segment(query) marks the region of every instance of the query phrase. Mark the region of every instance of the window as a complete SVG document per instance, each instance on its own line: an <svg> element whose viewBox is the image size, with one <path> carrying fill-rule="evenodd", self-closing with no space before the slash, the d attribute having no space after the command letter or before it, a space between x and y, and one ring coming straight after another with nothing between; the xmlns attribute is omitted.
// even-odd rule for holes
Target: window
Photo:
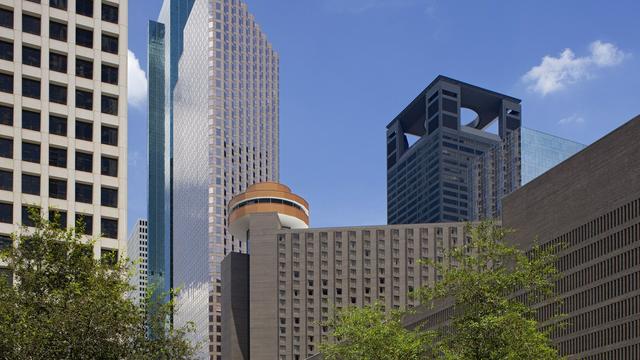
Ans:
<svg viewBox="0 0 640 360"><path fill-rule="evenodd" d="M40 131L40 123L41 123L40 119L41 113L27 110L22 110L22 128L36 131Z"/></svg>
<svg viewBox="0 0 640 360"><path fill-rule="evenodd" d="M67 181L63 179L59 179L49 178L49 197L53 198L66 200L67 196Z"/></svg>
<svg viewBox="0 0 640 360"><path fill-rule="evenodd" d="M22 208L22 225L30 227L34 227L38 216L40 213L40 209L41 208L30 205L23 205Z"/></svg>
<svg viewBox="0 0 640 360"><path fill-rule="evenodd" d="M0 251L8 248L12 246L13 246L13 240L12 240L10 235L6 235L2 234L1 236L0 234Z"/></svg>
<svg viewBox="0 0 640 360"><path fill-rule="evenodd" d="M82 140L92 141L92 134L93 132L92 127L92 123L76 120L76 128L75 126L76 134L76 138Z"/></svg>
<svg viewBox="0 0 640 360"><path fill-rule="evenodd" d="M49 5L52 7L64 10L68 9L67 8L67 0L49 0Z"/></svg>
<svg viewBox="0 0 640 360"><path fill-rule="evenodd" d="M76 152L76 160L75 158L76 166L76 170L88 172L92 172L92 154L88 153Z"/></svg>
<svg viewBox="0 0 640 360"><path fill-rule="evenodd" d="M118 250L114 249L111 249L101 248L101 261L110 266L114 266L117 264L118 258Z"/></svg>
<svg viewBox="0 0 640 360"><path fill-rule="evenodd" d="M49 147L49 165L51 166L65 168L67 167L67 150L64 148Z"/></svg>
<svg viewBox="0 0 640 360"><path fill-rule="evenodd" d="M53 21L50 21L49 31L49 35L51 39L53 39L65 42L67 41L68 34L67 25L65 24Z"/></svg>
<svg viewBox="0 0 640 360"><path fill-rule="evenodd" d="M111 5L103 3L102 6L102 20L105 21L114 23L118 24L118 7L116 6Z"/></svg>
<svg viewBox="0 0 640 360"><path fill-rule="evenodd" d="M22 193L36 195L40 195L40 175L33 175L22 173Z"/></svg>
<svg viewBox="0 0 640 360"><path fill-rule="evenodd" d="M76 3L76 13L82 15L90 17L93 17L93 0L77 0Z"/></svg>
<svg viewBox="0 0 640 360"><path fill-rule="evenodd" d="M13 76L9 74L1 73L0 74L0 91L2 92L13 93Z"/></svg>
<svg viewBox="0 0 640 360"><path fill-rule="evenodd" d="M116 85L118 84L118 67L102 64L102 82L108 83Z"/></svg>
<svg viewBox="0 0 640 360"><path fill-rule="evenodd" d="M103 237L116 239L117 238L118 230L118 221L115 219L102 218L101 221L101 232L103 236Z"/></svg>
<svg viewBox="0 0 640 360"><path fill-rule="evenodd" d="M13 157L13 141L12 139L4 138L0 138L0 157L11 158Z"/></svg>
<svg viewBox="0 0 640 360"><path fill-rule="evenodd" d="M0 41L0 59L11 61L13 61L13 43L7 41L1 40Z"/></svg>
<svg viewBox="0 0 640 360"><path fill-rule="evenodd" d="M92 215L84 214L80 214L76 213L76 217L75 220L77 228L77 232L80 234L88 235L92 235L93 233L93 219Z"/></svg>
<svg viewBox="0 0 640 360"><path fill-rule="evenodd" d="M36 67L40 67L41 63L41 52L39 48L34 48L23 45L22 50L23 57L22 62L24 65L28 65Z"/></svg>
<svg viewBox="0 0 640 360"><path fill-rule="evenodd" d="M80 46L91 48L93 47L93 34L92 30L88 30L80 28L76 28L76 44Z"/></svg>
<svg viewBox="0 0 640 360"><path fill-rule="evenodd" d="M65 73L67 72L67 56L63 54L53 53L55 52L50 52L49 57L49 66L50 70Z"/></svg>
<svg viewBox="0 0 640 360"><path fill-rule="evenodd" d="M13 108L9 106L1 105L0 106L0 123L1 125L5 125L12 126L13 124Z"/></svg>
<svg viewBox="0 0 640 360"><path fill-rule="evenodd" d="M76 90L76 107L89 110L92 110L92 98L93 94L91 92L82 90Z"/></svg>
<svg viewBox="0 0 640 360"><path fill-rule="evenodd" d="M90 184L76 183L75 188L75 198L76 202L88 203L92 203L92 184Z"/></svg>
<svg viewBox="0 0 640 360"><path fill-rule="evenodd" d="M118 204L118 191L117 189L102 187L101 190L101 205L104 206L112 207L117 208Z"/></svg>
<svg viewBox="0 0 640 360"><path fill-rule="evenodd" d="M91 79L93 78L93 65L92 61L76 58L76 76Z"/></svg>
<svg viewBox="0 0 640 360"><path fill-rule="evenodd" d="M114 158L110 158L108 157L102 156L101 161L101 174L103 175L117 177L118 171L118 160Z"/></svg>
<svg viewBox="0 0 640 360"><path fill-rule="evenodd" d="M101 112L104 113L108 114L117 115L118 113L118 101L117 97L108 96L103 94L101 98Z"/></svg>
<svg viewBox="0 0 640 360"><path fill-rule="evenodd" d="M53 84L49 84L49 98L50 102L52 102L62 104L66 104L67 102L67 89L65 86Z"/></svg>
<svg viewBox="0 0 640 360"><path fill-rule="evenodd" d="M23 32L29 33L37 35L40 35L41 26L40 25L40 18L25 14L22 15L22 20Z"/></svg>
<svg viewBox="0 0 640 360"><path fill-rule="evenodd" d="M50 209L49 212L49 221L54 224L59 228L62 229L66 229L67 227L67 218L68 216L66 211L55 209Z"/></svg>
<svg viewBox="0 0 640 360"><path fill-rule="evenodd" d="M26 78L22 78L22 95L28 97L39 99L40 99L40 81Z"/></svg>
<svg viewBox="0 0 640 360"><path fill-rule="evenodd" d="M67 119L63 117L52 115L50 115L49 120L49 130L50 134L65 136L67 135Z"/></svg>
<svg viewBox="0 0 640 360"><path fill-rule="evenodd" d="M118 39L116 36L112 36L104 34L102 34L101 42L102 46L101 45L102 51L110 53L117 54L118 52Z"/></svg>
<svg viewBox="0 0 640 360"><path fill-rule="evenodd" d="M12 171L8 170L0 170L0 190L12 191L13 189L13 175Z"/></svg>
<svg viewBox="0 0 640 360"><path fill-rule="evenodd" d="M3 223L9 223L9 224L13 223L13 205L9 203L0 203L0 222Z"/></svg>
<svg viewBox="0 0 640 360"><path fill-rule="evenodd" d="M23 142L22 145L22 160L24 161L36 163L40 163L40 144L38 144Z"/></svg>
<svg viewBox="0 0 640 360"><path fill-rule="evenodd" d="M0 26L9 28L13 28L13 11L6 9L4 9L0 8Z"/></svg>
<svg viewBox="0 0 640 360"><path fill-rule="evenodd" d="M101 130L101 142L102 144L118 146L118 129L113 127L102 125Z"/></svg>

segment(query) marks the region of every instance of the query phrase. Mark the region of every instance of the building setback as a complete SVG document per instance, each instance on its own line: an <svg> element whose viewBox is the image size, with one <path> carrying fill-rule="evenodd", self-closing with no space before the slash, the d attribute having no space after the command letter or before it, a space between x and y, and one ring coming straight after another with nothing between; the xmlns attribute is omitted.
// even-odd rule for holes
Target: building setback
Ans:
<svg viewBox="0 0 640 360"><path fill-rule="evenodd" d="M508 239L526 251L536 241L544 247L559 245L566 247L558 253L557 266L562 275L556 284L557 300L549 300L532 305L543 330L549 329L557 319L551 318L557 314L564 314L566 326L554 329L549 336L561 354L569 359L599 360L604 359L640 359L640 156L640 115L504 198L502 219L504 227L516 230ZM406 324L411 327L421 323L433 328L444 325L451 317L452 307L437 307L408 318Z"/></svg>
<svg viewBox="0 0 640 360"><path fill-rule="evenodd" d="M142 307L146 306L144 302L147 296L148 276L148 222L144 219L138 219L128 240L127 249L128 256L134 268L134 273L130 279L130 284L135 287L130 294L131 299Z"/></svg>
<svg viewBox="0 0 640 360"><path fill-rule="evenodd" d="M277 181L279 172L278 151L279 58L243 1L195 0L184 26L182 54L178 61L177 80L173 94L172 147L171 171L172 247L173 286L181 288L173 321L178 327L192 320L196 326L195 340L205 343L199 358L222 359L221 292L221 260L229 252L247 252L247 242L232 237L227 230L227 203L235 195L245 191L248 186L256 182Z"/></svg>
<svg viewBox="0 0 640 360"><path fill-rule="evenodd" d="M387 126L387 216L389 224L465 221L486 218L497 218L500 213L500 198L520 186L520 139L521 117L520 100L443 76L439 76ZM461 124L462 108L470 109L476 112L477 118L466 124ZM485 131L497 118L498 124L498 135ZM411 145L408 135L419 138Z"/></svg>
<svg viewBox="0 0 640 360"><path fill-rule="evenodd" d="M419 258L428 258L440 262L444 261L444 253L453 247L462 245L465 240L462 223L449 223L308 229L308 203L281 184L262 183L250 187L246 192L235 197L229 204L230 230L235 237L246 240L251 248L250 254L229 254L223 262L222 303L250 309L248 314L243 311L223 312L223 351L226 359L303 359L318 353L318 345L327 339L329 329L319 324L333 316L334 307L361 306L380 300L387 309L397 308L402 309L418 304L407 295L413 289L432 284L439 278L433 270L417 263Z"/></svg>
<svg viewBox="0 0 640 360"><path fill-rule="evenodd" d="M128 12L126 0L102 1L87 0L65 1L15 1L1 0L0 5L0 247L10 245L9 235L17 230L16 224L31 225L27 208L36 206L44 217L58 221L62 229L82 222L86 236L95 238L94 255L98 257L108 254L122 257L126 254L127 210L127 80Z"/></svg>

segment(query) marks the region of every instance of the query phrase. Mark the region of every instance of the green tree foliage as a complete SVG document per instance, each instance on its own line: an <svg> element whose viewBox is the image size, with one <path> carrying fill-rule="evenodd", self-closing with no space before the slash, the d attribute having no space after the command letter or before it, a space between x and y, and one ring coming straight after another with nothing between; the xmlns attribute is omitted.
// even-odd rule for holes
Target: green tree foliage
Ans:
<svg viewBox="0 0 640 360"><path fill-rule="evenodd" d="M402 312L393 310L385 313L380 302L361 308L353 307L341 309L333 320L328 321L326 325L333 329L332 334L336 342L324 342L319 346L325 360L360 360L364 359L379 360L415 360L428 358L432 356L431 345L435 334L430 332L406 330L401 323Z"/></svg>
<svg viewBox="0 0 640 360"><path fill-rule="evenodd" d="M553 297L554 284L558 274L555 263L557 248L543 249L536 245L527 253L505 243L508 231L490 222L484 222L474 226L467 225L465 233L471 236L463 245L448 252L441 263L423 259L421 262L435 269L442 279L433 286L420 288L413 293L425 307L432 307L435 302L452 304L453 316L445 326L429 331L423 329L435 325L429 324L410 330L402 329L399 312L383 313L379 306L360 308L350 308L338 312L338 316L328 324L336 341L321 346L321 350L331 359L389 359L504 360L551 360L560 358L556 349L552 347L547 332L540 331L530 305L539 299Z"/></svg>
<svg viewBox="0 0 640 360"><path fill-rule="evenodd" d="M93 241L88 242L79 235L81 231L60 229L56 223L44 220L34 214L35 228L23 228L12 236L16 246L3 250L0 258L13 272L15 280L13 286L0 277L0 359L24 360L47 359L194 359L195 349L186 338L193 327L174 329L166 325L172 304L148 304L149 311L144 312L126 296L133 289L128 282L129 274L127 260L107 256L97 260L93 253ZM145 336L149 329L153 330L153 339Z"/></svg>

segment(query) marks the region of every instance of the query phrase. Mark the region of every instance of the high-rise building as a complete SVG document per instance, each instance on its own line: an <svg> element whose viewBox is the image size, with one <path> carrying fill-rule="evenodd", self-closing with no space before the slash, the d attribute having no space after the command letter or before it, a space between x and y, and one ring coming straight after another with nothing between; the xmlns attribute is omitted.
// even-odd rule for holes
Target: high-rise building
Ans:
<svg viewBox="0 0 640 360"><path fill-rule="evenodd" d="M278 181L278 124L279 58L243 2L238 0L195 0L182 27L181 53L176 64L170 64L171 72L176 71L175 86L171 92L165 92L165 103L171 103L172 119L165 122L165 140L170 134L170 146L164 145L165 177L169 168L169 181L164 181L164 191L171 191L169 201L164 197L164 210L170 210L171 266L173 286L180 288L173 322L178 326L192 320L196 326L195 340L204 344L201 358L221 359L221 341L220 264L225 254L232 252L244 252L248 250L246 243L231 236L226 229L226 206L229 200L255 182ZM173 34L167 34L167 24L164 26L164 54L173 54L175 44ZM168 11L170 19L174 19L173 6L164 5L163 11ZM171 87L171 81L165 76L165 86ZM165 120L169 107L165 104ZM157 190L162 182L157 181ZM169 57L165 57L165 68ZM150 238L152 223L150 218Z"/></svg>
<svg viewBox="0 0 640 360"><path fill-rule="evenodd" d="M250 254L228 254L223 261L222 294L223 353L226 359L277 359L286 360L304 359L317 353L319 344L327 339L330 330L322 325L334 315L335 309L351 306L361 306L381 300L386 309L403 309L417 305L417 301L408 295L412 290L432 284L440 278L434 269L418 263L419 259L429 259L439 262L445 261L444 253L465 243L464 223L456 223L366 226L308 229L309 206L303 198L294 194L284 184L262 183L249 187L246 192L236 196L229 204L229 221L231 234L250 245Z"/></svg>
<svg viewBox="0 0 640 360"><path fill-rule="evenodd" d="M585 145L550 134L524 127L521 130L521 150L522 154L521 159L522 185L524 185L575 154L586 147Z"/></svg>
<svg viewBox="0 0 640 360"><path fill-rule="evenodd" d="M28 207L39 208L42 215L51 219L58 217L61 227L73 226L77 221L83 224L86 235L96 238L93 254L97 257L107 254L121 256L126 252L127 214L127 72L128 12L126 0L105 1L91 0L10 1L4 0L0 2L0 231L2 242L6 244L8 235L16 230L16 224L32 225L28 215Z"/></svg>
<svg viewBox="0 0 640 360"><path fill-rule="evenodd" d="M130 295L133 301L143 307L147 296L148 276L148 222L144 219L138 219L128 240L127 249L128 256L135 269L130 281L134 289Z"/></svg>
<svg viewBox="0 0 640 360"><path fill-rule="evenodd" d="M500 212L500 198L520 186L520 139L521 117L520 100L443 76L439 76L410 103L387 127L387 216L389 224L464 221L482 218L496 218ZM471 109L477 116L466 124L461 124L462 109ZM496 119L498 123L498 134L485 131ZM409 137L418 138L410 144Z"/></svg>
<svg viewBox="0 0 640 360"><path fill-rule="evenodd" d="M173 95L178 76L178 63L183 50L183 30L195 0L164 0L159 16L157 21L149 21L148 36L148 120L149 132L148 136L149 166L148 199L149 253L149 281L162 293L168 292L172 287L172 229L171 204L173 151Z"/></svg>
<svg viewBox="0 0 640 360"><path fill-rule="evenodd" d="M502 220L503 227L515 230L506 239L524 250L529 250L534 243L543 247L558 246L556 266L560 273L555 285L555 297L529 303L542 330L550 330L549 336L561 355L569 359L640 359L640 159L637 155L640 151L640 115L630 121L504 198ZM418 325L433 328L445 325L451 318L454 308L445 306L421 311L406 322L409 327ZM516 297L524 302L528 294L521 294ZM560 320L565 325L557 326Z"/></svg>

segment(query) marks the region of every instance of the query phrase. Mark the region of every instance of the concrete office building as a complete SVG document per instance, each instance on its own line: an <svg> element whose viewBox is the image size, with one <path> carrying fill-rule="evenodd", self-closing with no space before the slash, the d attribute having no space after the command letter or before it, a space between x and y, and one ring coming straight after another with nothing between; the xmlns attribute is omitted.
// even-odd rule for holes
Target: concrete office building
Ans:
<svg viewBox="0 0 640 360"><path fill-rule="evenodd" d="M566 139L539 131L524 127L521 128L521 171L522 185L526 184L586 147L585 145Z"/></svg>
<svg viewBox="0 0 640 360"><path fill-rule="evenodd" d="M562 355L570 359L602 360L607 359L631 360L640 358L640 159L640 141L640 115L503 199L502 221L505 227L516 230L508 239L523 249L529 248L535 239L544 246L563 244L565 248L559 252L557 266L562 275L556 284L557 299L532 304L543 329L547 329L558 320L552 318L554 314L565 314L566 326L552 330L551 339ZM435 308L407 320L408 327L423 323L430 327L442 326L451 318L452 308Z"/></svg>
<svg viewBox="0 0 640 360"><path fill-rule="evenodd" d="M173 285L182 289L177 299L178 309L174 316L174 323L178 326L193 320L197 328L195 340L205 343L199 358L220 359L222 350L220 283L220 264L226 253L248 251L246 242L232 237L228 232L226 207L229 200L255 182L278 181L278 125L279 59L242 0L195 0L184 26L182 54L177 65L177 80L173 93L171 201L172 221L172 271Z"/></svg>
<svg viewBox="0 0 640 360"><path fill-rule="evenodd" d="M148 208L149 254L149 281L162 292L166 293L172 288L171 265L172 228L171 215L172 205L171 201L172 181L172 157L173 95L178 76L178 62L183 50L183 30L195 0L164 0L159 16L157 21L149 21L148 30L148 65L147 69L148 79L148 147L149 151Z"/></svg>
<svg viewBox="0 0 640 360"><path fill-rule="evenodd" d="M147 296L148 276L148 222L144 219L138 219L128 240L127 249L128 256L135 269L130 281L131 285L135 287L130 295L134 302L144 308L144 300Z"/></svg>
<svg viewBox="0 0 640 360"><path fill-rule="evenodd" d="M388 309L412 306L418 304L406 294L418 287L433 284L438 278L433 269L416 264L421 257L444 262L443 254L450 248L461 245L465 240L462 223L449 223L308 229L309 206L306 201L293 193L285 186L273 183L263 183L252 186L229 202L229 222L232 235L250 246L250 254L228 254L223 263L222 303L226 307L222 313L223 335L223 353L225 359L303 359L318 352L319 343L327 339L328 330L318 323L328 320L335 308L353 305L362 306L380 299Z"/></svg>
<svg viewBox="0 0 640 360"><path fill-rule="evenodd" d="M127 213L127 0L76 0L22 1L0 0L0 240L6 247L9 235L17 229L17 224L31 225L27 211L30 206L39 208L43 216L53 219L58 212L61 227L73 226L76 221L83 222L86 235L96 238L94 253L96 257L108 254L124 255L126 251Z"/></svg>
<svg viewBox="0 0 640 360"><path fill-rule="evenodd" d="M443 76L439 76L411 102L387 127L387 215L389 224L461 221L485 218L496 218L500 213L500 198L520 186L520 139L521 117L520 100ZM472 109L478 115L468 124L461 124L461 109ZM485 131L497 118L498 124L498 135ZM410 146L407 135L420 138Z"/></svg>

